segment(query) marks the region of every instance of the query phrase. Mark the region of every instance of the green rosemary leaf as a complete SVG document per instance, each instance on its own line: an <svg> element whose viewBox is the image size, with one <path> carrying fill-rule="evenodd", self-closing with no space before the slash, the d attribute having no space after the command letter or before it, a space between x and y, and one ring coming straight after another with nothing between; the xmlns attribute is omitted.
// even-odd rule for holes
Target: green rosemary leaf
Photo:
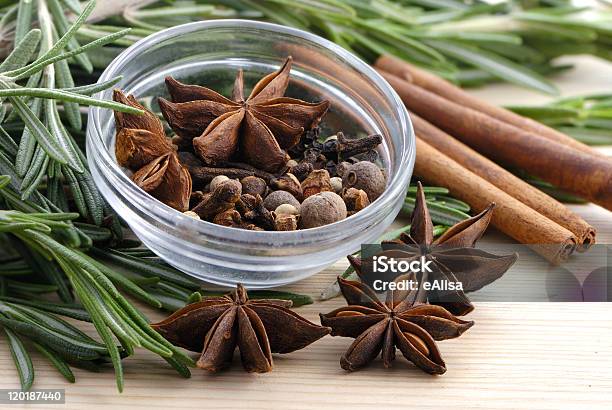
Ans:
<svg viewBox="0 0 612 410"><path fill-rule="evenodd" d="M83 360L92 360L100 357L100 352L105 352L106 348L102 350L98 347L78 340L72 339L60 333L54 332L36 325L0 316L0 324L5 328L12 330L21 335L38 341L47 345L52 349L64 351L71 355Z"/></svg>
<svg viewBox="0 0 612 410"><path fill-rule="evenodd" d="M65 277L55 263L50 263L45 260L39 255L33 252L22 243L19 241L14 241L13 247L17 250L32 269L47 278L49 282L57 286L58 291L57 292L61 300L66 303L75 302L71 291L67 285L65 279Z"/></svg>
<svg viewBox="0 0 612 410"><path fill-rule="evenodd" d="M178 360L173 357L164 357L164 360L170 364L179 374L180 375L185 378L189 378L191 377L191 373L188 367L184 364Z"/></svg>
<svg viewBox="0 0 612 410"><path fill-rule="evenodd" d="M42 294L55 292L58 288L54 285L35 283L16 281L18 280L7 280L7 284L10 289L21 292L25 293L36 294Z"/></svg>
<svg viewBox="0 0 612 410"><path fill-rule="evenodd" d="M51 303L47 302L33 300L29 300L12 297L5 297L0 297L0 300L17 303L21 305L34 307L40 310L68 317L77 320L85 321L89 322L91 319L88 313L82 307L70 304Z"/></svg>
<svg viewBox="0 0 612 410"><path fill-rule="evenodd" d="M90 344L92 346L97 346L100 348L100 352L104 353L104 345L96 341L76 327L54 315L46 312L40 311L34 308L8 302L7 305L16 311L22 314L32 323L45 328L51 331L63 334L68 337Z"/></svg>
<svg viewBox="0 0 612 410"><path fill-rule="evenodd" d="M199 291L195 291L197 292L193 292L191 295L190 294L187 300L187 304L189 304L199 302L202 300L202 295Z"/></svg>
<svg viewBox="0 0 612 410"><path fill-rule="evenodd" d="M445 195L449 194L449 190L447 188L443 187L433 187L425 186L422 191L426 194L440 194ZM410 185L407 191L409 195L413 195L416 194L417 190L417 186L415 185Z"/></svg>
<svg viewBox="0 0 612 410"><path fill-rule="evenodd" d="M94 317L100 318L103 322L112 332L126 349L131 349L135 346L140 346L138 339L138 335L125 322L113 305L113 297L107 293L93 276L83 269L65 260L58 260L64 271L70 274L71 282L79 298L90 314L95 325Z"/></svg>
<svg viewBox="0 0 612 410"><path fill-rule="evenodd" d="M90 275L97 285L101 286L111 297L116 298L120 297L120 295L112 283L95 265L89 257L83 256L55 241L51 238L43 234L33 231L26 231L24 234L43 246L56 255L56 259L60 262L59 257L66 260L85 271Z"/></svg>
<svg viewBox="0 0 612 410"><path fill-rule="evenodd" d="M64 11L58 0L46 0L58 32L63 35L68 32L70 24L67 19ZM93 67L86 54L80 54L74 57L75 59L84 70L89 73L93 72ZM67 43L67 48L71 50L79 49L80 45L73 35ZM74 128L80 128L79 126Z"/></svg>
<svg viewBox="0 0 612 410"><path fill-rule="evenodd" d="M507 106L505 107L518 114L532 118L539 121L547 121L551 120L562 121L571 121L579 117L580 112L576 109L564 107L546 106Z"/></svg>
<svg viewBox="0 0 612 410"><path fill-rule="evenodd" d="M251 9L260 11L270 20L279 24L297 28L307 30L308 20L301 18L300 14L292 13L287 13L284 8L278 6L272 7L268 6L257 0L252 1L250 0L242 0L242 2Z"/></svg>
<svg viewBox="0 0 612 410"><path fill-rule="evenodd" d="M526 178L527 182L545 193L561 202L566 203L582 204L589 202L581 198L576 196L562 190L556 187L549 183L539 180L531 178Z"/></svg>
<svg viewBox="0 0 612 410"><path fill-rule="evenodd" d="M450 208L453 208L466 213L470 212L471 208L468 204L464 202L451 197L445 196L437 196L436 202L441 205L446 206Z"/></svg>
<svg viewBox="0 0 612 410"><path fill-rule="evenodd" d="M119 351L112 337L112 335L101 316L100 316L92 303L88 298L84 298L83 302L90 313L92 318L92 322L108 351L115 371L116 384L119 392L122 392L124 384L123 369L120 356ZM78 293L83 294L87 291L81 287L77 279L73 282Z"/></svg>
<svg viewBox="0 0 612 410"><path fill-rule="evenodd" d="M0 175L0 190L5 187L9 184L11 180L9 176L7 175Z"/></svg>
<svg viewBox="0 0 612 410"><path fill-rule="evenodd" d="M12 358L18 371L21 384L22 391L28 391L32 386L34 379L34 370L31 358L18 335L8 328L4 326L4 331L6 335Z"/></svg>
<svg viewBox="0 0 612 410"><path fill-rule="evenodd" d="M160 290L153 289L149 289L149 293L154 296L158 300L162 303L161 309L171 312L174 312L184 307L187 303L185 300L169 294Z"/></svg>
<svg viewBox="0 0 612 410"><path fill-rule="evenodd" d="M75 377L68 364L65 360L58 355L52 350L47 348L39 343L33 342L34 347L44 356L47 358L58 371L68 382L73 383L75 382Z"/></svg>
<svg viewBox="0 0 612 410"><path fill-rule="evenodd" d="M21 136L18 150L15 161L16 172L22 177L24 177L28 171L32 162L37 145L36 138L34 137L29 127L25 127ZM41 115L42 107L42 100L36 98L32 103L31 108L33 113L38 117Z"/></svg>
<svg viewBox="0 0 612 410"><path fill-rule="evenodd" d="M91 0L86 4L81 13L75 20L69 28L57 42L53 46L47 53L40 58L43 59L54 56L63 50L67 45L74 35L78 30L84 23L86 19L93 10L96 4L95 0Z"/></svg>
<svg viewBox="0 0 612 410"><path fill-rule="evenodd" d="M0 150L5 152L11 156L16 156L18 151L18 146L10 135L6 131L1 125L0 127Z"/></svg>
<svg viewBox="0 0 612 410"><path fill-rule="evenodd" d="M85 202L87 206L89 216L95 225L99 226L102 224L104 215L103 212L103 201L95 185L88 170L80 174L76 174L76 178L80 187L80 190L83 194Z"/></svg>
<svg viewBox="0 0 612 410"><path fill-rule="evenodd" d="M47 221L71 221L78 218L80 216L78 213L70 212L61 212L57 213L29 213L27 216L31 218L37 218L44 219Z"/></svg>
<svg viewBox="0 0 612 410"><path fill-rule="evenodd" d="M478 67L493 74L498 77L512 83L533 88L549 94L558 94L558 89L549 81L537 73L498 55L460 43L451 41L425 40L425 43L445 54L464 62L466 64Z"/></svg>
<svg viewBox="0 0 612 410"><path fill-rule="evenodd" d="M314 13L319 16L339 17L343 18L350 17L356 17L356 13L354 9L343 2L338 0L267 0L271 3L276 3L282 5L288 6L295 10L296 9L303 10Z"/></svg>
<svg viewBox="0 0 612 410"><path fill-rule="evenodd" d="M78 210L80 214L84 217L88 217L88 208L79 184L77 179L74 173L71 169L67 167L63 167L62 172L66 179L66 181L72 193L74 203Z"/></svg>
<svg viewBox="0 0 612 410"><path fill-rule="evenodd" d="M138 328L148 335L153 340L160 346L165 348L171 352L171 356L177 359L182 363L192 367L195 366L193 359L174 346L150 326L146 317L124 298L119 298L118 301L119 305L127 312ZM159 354L163 357L170 357L170 355Z"/></svg>
<svg viewBox="0 0 612 410"><path fill-rule="evenodd" d="M439 33L433 32L426 32L422 34L418 33L412 34L424 39L451 40L468 42L474 45L483 45L481 44L493 45L497 47L504 47L512 45L519 46L522 44L522 39L520 36L511 34L489 33L471 32L454 32L450 33L444 32Z"/></svg>
<svg viewBox="0 0 612 410"><path fill-rule="evenodd" d="M19 44L21 40L25 37L27 31L31 25L33 12L33 0L20 0L16 23L15 28L15 45Z"/></svg>
<svg viewBox="0 0 612 410"><path fill-rule="evenodd" d="M56 88L63 89L74 87L74 82L67 60L57 61L54 65L55 69ZM82 119L78 104L73 102L63 102L64 112L70 126L75 129L82 129Z"/></svg>
<svg viewBox="0 0 612 410"><path fill-rule="evenodd" d="M30 167L23 179L20 189L22 192L21 198L24 200L29 198L33 191L37 189L39 185L46 175L49 162L49 158L43 149L39 146L34 157L34 161L30 165Z"/></svg>
<svg viewBox="0 0 612 410"><path fill-rule="evenodd" d="M12 24L16 17L18 12L18 8L19 8L18 4L14 4L14 0L0 0L0 7L4 8L8 7L8 9L3 10L4 14L0 18L0 30L5 31L10 28L9 25Z"/></svg>
<svg viewBox="0 0 612 410"><path fill-rule="evenodd" d="M111 269L107 266L92 259L92 261L105 275L109 277L114 284L133 296L156 308L162 308L162 303L143 289L127 278Z"/></svg>
<svg viewBox="0 0 612 410"><path fill-rule="evenodd" d="M254 290L249 292L249 298L254 299L276 299L289 300L293 302L292 307L297 307L312 304L313 300L310 296L296 293L283 291L265 290Z"/></svg>
<svg viewBox="0 0 612 410"><path fill-rule="evenodd" d="M41 38L41 31L38 29L32 29L26 34L9 55L0 65L0 73L13 70L21 67L28 63L31 57L33 56L37 49Z"/></svg>
<svg viewBox="0 0 612 410"><path fill-rule="evenodd" d="M119 32L108 35L98 39L78 48L78 49L63 53L50 57L40 57L30 64L22 68L3 73L3 75L13 78L15 81L27 78L40 71L50 64L73 57L77 55L105 45L114 41L126 35L131 29L126 29Z"/></svg>
<svg viewBox="0 0 612 410"><path fill-rule="evenodd" d="M583 127L558 127L558 130L574 138L579 141L589 145L598 146L612 145L612 131L609 129L598 129Z"/></svg>
<svg viewBox="0 0 612 410"><path fill-rule="evenodd" d="M124 254L115 250L104 250L93 248L92 254L99 258L126 268L144 275L156 276L162 279L189 289L195 290L199 289L199 285L193 280L189 278L180 271L152 262L147 261L142 259Z"/></svg>
<svg viewBox="0 0 612 410"><path fill-rule="evenodd" d="M71 11L76 14L80 14L82 10L81 7L79 0L61 0L64 5Z"/></svg>
<svg viewBox="0 0 612 410"><path fill-rule="evenodd" d="M27 263L23 260L19 260L9 261L2 260L2 263L0 265L0 276L6 277L9 276L20 276L32 274L32 270Z"/></svg>
<svg viewBox="0 0 612 410"><path fill-rule="evenodd" d="M433 223L451 226L465 219L469 218L469 215L462 211L439 204L435 202L428 202L427 203ZM414 211L415 199L407 197L402 208L402 212L409 215Z"/></svg>
<svg viewBox="0 0 612 410"><path fill-rule="evenodd" d="M56 138L51 134L40 120L30 108L17 96L9 98L14 108L15 109L38 143L47 153L51 157L55 160L63 164L65 164L69 162L62 149L57 142ZM4 85L0 79L0 88ZM0 89L0 93L8 90L4 89Z"/></svg>
<svg viewBox="0 0 612 410"><path fill-rule="evenodd" d="M74 225L76 227L82 232L89 237L95 242L104 242L109 241L112 237L112 232L107 228L89 224L79 222L75 222Z"/></svg>
<svg viewBox="0 0 612 410"><path fill-rule="evenodd" d="M90 96L97 93L105 90L112 87L122 80L122 76L119 76L104 82L82 86L70 88L64 88L64 92L65 91L77 94L88 95Z"/></svg>
<svg viewBox="0 0 612 410"><path fill-rule="evenodd" d="M18 87L16 88L8 88L0 89L0 98L7 97L12 97L12 102L18 97L31 97L62 101L73 102L86 105L112 109L116 111L124 112L134 114L143 114L142 110L111 101L101 100L83 95L70 92L64 90L48 88L32 88Z"/></svg>
<svg viewBox="0 0 612 410"><path fill-rule="evenodd" d="M190 296L190 292L186 289L182 288L178 285L165 282L159 282L156 286L162 291L166 292L168 294L176 297L182 300L186 301Z"/></svg>

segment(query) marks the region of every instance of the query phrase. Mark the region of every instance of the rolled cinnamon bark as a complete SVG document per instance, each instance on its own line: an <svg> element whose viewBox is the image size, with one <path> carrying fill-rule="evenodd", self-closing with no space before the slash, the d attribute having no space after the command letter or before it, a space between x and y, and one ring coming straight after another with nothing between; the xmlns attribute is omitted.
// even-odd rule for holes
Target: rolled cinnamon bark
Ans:
<svg viewBox="0 0 612 410"><path fill-rule="evenodd" d="M480 153L498 162L524 170L560 188L583 197L612 211L612 160L587 154L564 145L523 130L482 113L455 103L386 72L379 70L399 94L407 108L459 139Z"/></svg>
<svg viewBox="0 0 612 410"><path fill-rule="evenodd" d="M392 56L383 55L376 62L375 66L447 99L480 112L529 132L537 134L543 137L563 144L588 154L605 157L605 155L578 141L554 129L529 118L524 117L513 112L480 99L468 93L459 87L435 75L425 71L411 64Z"/></svg>
<svg viewBox="0 0 612 410"><path fill-rule="evenodd" d="M531 208L575 234L583 248L587 248L595 243L596 230L579 216L571 211L558 201L522 180L495 163L413 113L411 113L411 119L417 136L434 148L451 158L470 171L491 183Z"/></svg>
<svg viewBox="0 0 612 410"><path fill-rule="evenodd" d="M534 210L477 175L468 170L455 161L434 148L417 137L416 149L418 154L416 159L414 173L430 184L447 187L453 196L468 203L476 212L480 212L492 202L496 203L491 222L497 229L523 244L531 245L534 250L552 263L557 264L565 261L575 248L576 244L576 237L568 230Z"/></svg>

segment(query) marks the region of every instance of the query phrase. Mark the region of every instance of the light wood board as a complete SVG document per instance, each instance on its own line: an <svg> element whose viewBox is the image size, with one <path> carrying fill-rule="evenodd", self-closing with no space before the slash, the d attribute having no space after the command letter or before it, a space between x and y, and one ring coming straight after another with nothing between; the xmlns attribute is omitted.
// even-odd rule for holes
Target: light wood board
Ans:
<svg viewBox="0 0 612 410"><path fill-rule="evenodd" d="M127 408L167 409L172 408L223 409L250 408L262 409L327 408L415 408L419 409L456 408L507 409L612 408L612 303L543 303L477 302L475 311L468 317L477 324L460 338L438 343L449 371L443 376L433 377L419 371L399 356L391 369L385 369L379 361L358 372L348 374L339 367L339 359L352 339L326 337L305 349L288 355L275 355L275 371L261 376L244 373L237 359L231 369L212 376L195 369L190 380L181 379L157 357L143 350L125 361L125 392L117 394L111 367L98 374L75 369L77 384L67 384L45 360L35 354L36 382L34 387L66 389L66 405L33 405L27 408L72 408L76 409ZM562 76L559 83L564 95L592 92L612 91L611 67L588 57L572 60L579 63L579 68ZM542 102L544 97L507 85L498 85L473 92L496 103L530 104ZM612 243L612 214L593 204L571 207L599 230L599 243ZM332 267L287 289L315 296L346 268L346 261L340 261ZM19 388L18 379L5 342L0 342L0 388ZM340 298L296 309L307 318L318 323L318 314L344 305ZM533 277L538 261L522 260L512 271L510 279L528 280ZM499 233L489 232L482 243L512 242ZM161 319L163 315L150 311L151 320Z"/></svg>

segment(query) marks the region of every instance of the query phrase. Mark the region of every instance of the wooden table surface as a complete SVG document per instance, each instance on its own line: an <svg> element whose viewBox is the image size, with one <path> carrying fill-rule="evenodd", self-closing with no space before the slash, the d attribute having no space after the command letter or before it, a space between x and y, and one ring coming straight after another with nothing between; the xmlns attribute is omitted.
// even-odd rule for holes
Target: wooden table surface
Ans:
<svg viewBox="0 0 612 410"><path fill-rule="evenodd" d="M339 367L339 359L353 339L327 337L294 354L274 356L274 372L258 375L244 373L237 359L230 370L212 376L194 368L192 379L182 379L159 358L143 350L125 361L125 391L121 394L116 392L112 367L98 374L75 369L77 383L67 384L48 363L35 355L36 380L34 388L66 389L66 408L191 408L220 409L249 408L273 409L314 408L459 408L506 409L612 408L612 303L559 303L477 302L475 311L468 317L477 323L460 338L438 343L448 369L445 375L434 377L423 373L399 357L392 368L386 370L380 361L358 372L346 373ZM589 58L578 58L579 68L558 78L564 96L591 92L612 91L611 66ZM533 104L543 101L545 97L506 85L498 85L473 92L495 103ZM593 204L571 207L598 229L600 243L612 243L612 214ZM287 289L316 296L348 265L340 261L332 267ZM5 342L0 347L0 388L19 388L18 378ZM318 323L318 312L327 312L345 303L340 297L332 300L298 308L297 312ZM533 277L538 261L521 260L503 280ZM499 233L491 232L481 242L510 241ZM156 312L149 312L153 321L163 316ZM42 405L31 405L35 409L46 408ZM50 405L51 410L64 406Z"/></svg>

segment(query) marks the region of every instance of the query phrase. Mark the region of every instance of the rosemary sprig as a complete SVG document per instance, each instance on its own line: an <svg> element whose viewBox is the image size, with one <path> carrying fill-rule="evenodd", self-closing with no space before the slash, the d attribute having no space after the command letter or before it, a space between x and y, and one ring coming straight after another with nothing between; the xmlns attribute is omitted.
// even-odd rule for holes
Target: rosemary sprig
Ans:
<svg viewBox="0 0 612 410"><path fill-rule="evenodd" d="M612 94L594 94L560 99L542 106L514 106L506 107L517 113L534 119L552 127L588 145L612 145Z"/></svg>
<svg viewBox="0 0 612 410"><path fill-rule="evenodd" d="M65 220L75 216L53 213L46 215L28 214L13 210L1 210L0 215L0 233L13 235L13 242L21 243L32 252L59 266L76 295L87 311L104 343L83 342L78 336L78 329L69 326L50 313L23 304L16 310L11 299L0 302L0 310L6 317L0 317L0 325L24 337L35 338L36 342L45 341L47 349L80 360L98 360L101 353L107 355L115 368L118 390L123 389L123 376L121 362L122 355L132 355L135 347L143 347L165 358L174 358L175 364L192 365L192 360L174 347L153 330L140 313L118 291L115 284L159 307L160 303L136 284L79 250L66 245L56 239L63 232L76 229ZM27 282L14 284L5 280L8 289L17 288L17 293L28 294L51 291L57 288ZM120 348L116 347L113 336L121 343ZM41 330L43 322L50 325ZM18 316L15 311L24 313Z"/></svg>

